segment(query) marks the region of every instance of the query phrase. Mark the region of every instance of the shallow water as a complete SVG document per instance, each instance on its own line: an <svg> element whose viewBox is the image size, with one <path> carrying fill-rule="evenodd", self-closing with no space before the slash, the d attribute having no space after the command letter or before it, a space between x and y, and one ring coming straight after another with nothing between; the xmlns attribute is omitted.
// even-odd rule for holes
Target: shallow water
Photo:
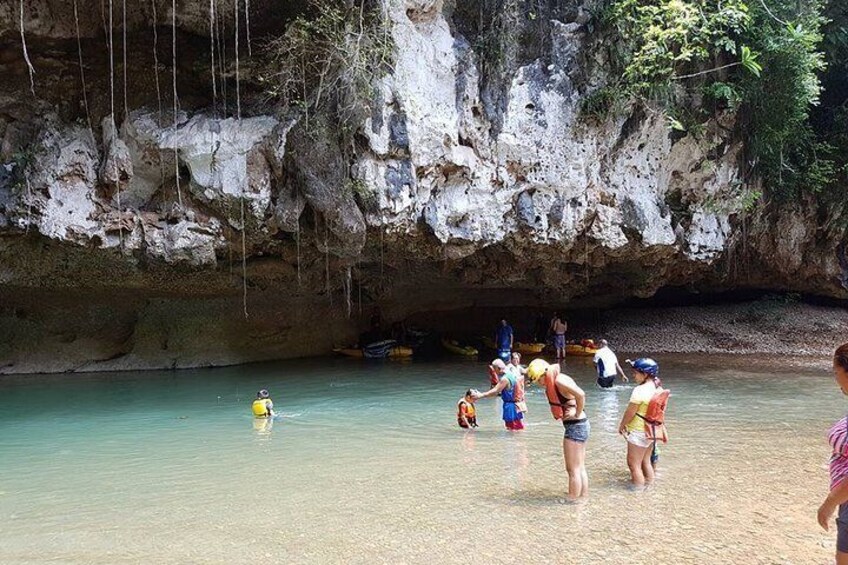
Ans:
<svg viewBox="0 0 848 565"><path fill-rule="evenodd" d="M472 361L418 362L302 361L198 371L0 378L0 563L304 563L635 563L829 563L835 535L819 530L814 514L827 489L825 429L848 407L824 367L782 369L768 358L660 357L665 384L674 391L669 410L671 443L663 448L658 483L646 493L626 489L625 442L615 431L631 387L596 389L589 361L571 360L567 369L587 391L592 433L586 454L592 494L586 505L563 504L567 482L561 458L562 427L551 419L542 390L530 389L528 429L517 433L503 431L496 400L478 402L480 429L466 433L455 426L455 402L467 387L486 387L485 363ZM257 388L268 387L283 418L266 427L250 418L250 403Z"/></svg>

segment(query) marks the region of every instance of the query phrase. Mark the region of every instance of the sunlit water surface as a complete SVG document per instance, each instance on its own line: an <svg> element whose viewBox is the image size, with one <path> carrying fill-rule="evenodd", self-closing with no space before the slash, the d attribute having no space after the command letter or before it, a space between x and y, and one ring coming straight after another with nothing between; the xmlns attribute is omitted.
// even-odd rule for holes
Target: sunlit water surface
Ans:
<svg viewBox="0 0 848 565"><path fill-rule="evenodd" d="M585 505L564 504L567 481L561 457L562 427L551 419L542 390L530 390L528 429L517 434L503 431L496 400L478 402L480 429L469 433L456 428L455 403L467 387L486 387L485 364L476 361L416 362L303 361L199 371L19 377L0 379L0 564L62 563L464 563L829 563L835 537L818 529L814 513L827 488L825 429L848 408L825 367L787 368L763 358L660 358L665 383L674 391L669 414L672 442L663 449L658 483L646 493L626 489L625 442L615 431L631 387L596 389L591 364L575 358L567 369L587 391L592 430L587 457L592 496ZM250 403L258 388L268 388L283 418L267 427L251 418Z"/></svg>

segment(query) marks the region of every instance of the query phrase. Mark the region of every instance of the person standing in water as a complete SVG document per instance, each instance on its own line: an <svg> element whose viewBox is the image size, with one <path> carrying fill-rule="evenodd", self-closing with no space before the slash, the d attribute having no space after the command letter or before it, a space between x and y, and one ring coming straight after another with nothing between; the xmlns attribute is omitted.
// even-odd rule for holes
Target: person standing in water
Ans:
<svg viewBox="0 0 848 565"><path fill-rule="evenodd" d="M836 549L836 565L848 565L848 416L842 418L833 425L829 432L828 437L832 452L829 465L830 483L829 493L817 511L817 521L828 532L831 518L838 509L836 521L837 536ZM844 395L848 395L848 343L844 343L835 351L833 361L834 376L837 384Z"/></svg>
<svg viewBox="0 0 848 565"><path fill-rule="evenodd" d="M598 372L597 384L602 388L611 388L614 384L616 375L620 374L623 382L628 382L628 378L619 363L616 355L609 347L609 342L605 339L601 339L599 343L601 346L595 354L593 360Z"/></svg>
<svg viewBox="0 0 848 565"><path fill-rule="evenodd" d="M640 358L632 363L634 380L637 385L632 391L629 404L623 415L619 425L619 433L625 436L627 443L627 464L631 474L631 482L634 487L643 487L651 484L654 479L654 468L651 460L654 452L655 441L648 437L645 418L650 403L654 396L662 388L658 375L659 365L651 358Z"/></svg>
<svg viewBox="0 0 848 565"><path fill-rule="evenodd" d="M460 399L457 404L457 422L460 427L465 429L478 427L476 416L476 410L474 406L475 399L474 397L475 389L468 389L462 399Z"/></svg>
<svg viewBox="0 0 848 565"><path fill-rule="evenodd" d="M516 395L523 399L523 388L519 391L519 386L518 379L513 372L508 370L506 365L502 359L499 358L492 361L491 365L497 373L499 379L497 384L489 390L484 393L475 392L474 397L475 400L500 395L503 403L502 415L505 425L508 430L520 430L524 429L522 412L518 409Z"/></svg>
<svg viewBox="0 0 848 565"><path fill-rule="evenodd" d="M585 452L590 433L590 425L584 410L585 400L585 393L571 377L561 372L560 364L549 364L541 359L535 359L528 367L527 376L534 382L539 382L545 389L552 416L563 423L564 433L562 447L565 466L568 477L568 500L575 502L588 496L589 490L589 480L585 465Z"/></svg>
<svg viewBox="0 0 848 565"><path fill-rule="evenodd" d="M567 322L561 319L557 312L555 313L550 325L550 330L553 336L554 342L554 346L556 350L556 359L559 361L564 360L566 355L566 340L565 336L567 331Z"/></svg>
<svg viewBox="0 0 848 565"><path fill-rule="evenodd" d="M273 403L270 397L269 393L265 388L257 392L257 396L252 405L252 411L255 418L270 418L274 416Z"/></svg>
<svg viewBox="0 0 848 565"><path fill-rule="evenodd" d="M506 319L501 319L500 323L496 331L495 340L498 357L505 363L509 362L514 339L514 334L513 329L508 323Z"/></svg>
<svg viewBox="0 0 848 565"><path fill-rule="evenodd" d="M518 351L511 354L510 362L507 368L516 377L516 390L515 399L517 409L523 414L527 414L527 405L525 401L525 376L527 372L527 368L521 365L521 355Z"/></svg>

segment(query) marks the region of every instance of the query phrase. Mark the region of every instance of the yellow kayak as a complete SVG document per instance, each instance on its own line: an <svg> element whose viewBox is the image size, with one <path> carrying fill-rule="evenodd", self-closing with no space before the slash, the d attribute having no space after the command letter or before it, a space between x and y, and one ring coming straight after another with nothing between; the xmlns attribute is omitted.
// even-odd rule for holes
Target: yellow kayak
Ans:
<svg viewBox="0 0 848 565"><path fill-rule="evenodd" d="M441 341L444 348L450 352L458 355L471 356L478 355L479 351L475 348L470 346L462 346L455 340L451 340L444 338Z"/></svg>
<svg viewBox="0 0 848 565"><path fill-rule="evenodd" d="M401 346L396 346L390 349L386 357L391 358L407 358L412 356L413 352L412 348ZM333 351L345 356L357 358L364 358L365 355L362 349L350 348L334 348Z"/></svg>
<svg viewBox="0 0 848 565"><path fill-rule="evenodd" d="M542 352L546 345L545 343L528 343L516 342L513 347L513 351L519 352L523 355L527 355L538 354Z"/></svg>
<svg viewBox="0 0 848 565"><path fill-rule="evenodd" d="M580 344L566 344L566 355L583 356L593 356L597 352L599 348L584 346Z"/></svg>
<svg viewBox="0 0 848 565"><path fill-rule="evenodd" d="M512 350L520 353L523 355L532 355L541 353L546 344L542 343L529 343L515 342ZM490 349L497 350L497 346L494 340L490 337L481 337L481 341L484 346Z"/></svg>

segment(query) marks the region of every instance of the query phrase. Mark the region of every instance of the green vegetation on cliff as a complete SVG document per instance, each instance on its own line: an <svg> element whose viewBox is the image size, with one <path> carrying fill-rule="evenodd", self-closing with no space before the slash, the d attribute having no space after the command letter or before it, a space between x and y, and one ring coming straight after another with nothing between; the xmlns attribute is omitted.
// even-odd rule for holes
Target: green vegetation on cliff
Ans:
<svg viewBox="0 0 848 565"><path fill-rule="evenodd" d="M698 126L715 112L727 109L738 111L740 133L747 139L749 174L761 178L770 197L791 198L804 193L816 193L826 200L844 201L840 187L845 185L848 162L848 127L846 60L848 53L848 10L840 0L609 0L602 5L600 25L615 38L610 53L619 81L591 94L582 105L586 116L602 120L625 99L633 99L666 110L672 128L697 132Z"/></svg>

